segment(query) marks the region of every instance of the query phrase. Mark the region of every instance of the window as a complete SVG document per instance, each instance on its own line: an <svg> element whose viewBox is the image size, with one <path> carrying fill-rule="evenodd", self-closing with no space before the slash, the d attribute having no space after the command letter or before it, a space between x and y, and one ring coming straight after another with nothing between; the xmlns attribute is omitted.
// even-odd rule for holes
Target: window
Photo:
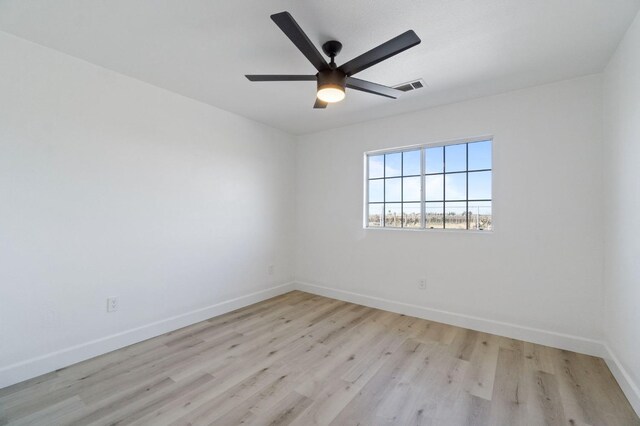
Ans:
<svg viewBox="0 0 640 426"><path fill-rule="evenodd" d="M368 228L458 229L463 230L492 230L492 139L483 139L440 145L431 145L367 154L366 223Z"/></svg>

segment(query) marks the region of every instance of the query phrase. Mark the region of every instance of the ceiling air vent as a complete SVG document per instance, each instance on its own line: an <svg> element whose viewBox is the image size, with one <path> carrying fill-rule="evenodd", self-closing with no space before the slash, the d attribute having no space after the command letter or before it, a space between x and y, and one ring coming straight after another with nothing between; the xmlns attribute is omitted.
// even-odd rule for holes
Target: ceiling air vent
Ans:
<svg viewBox="0 0 640 426"><path fill-rule="evenodd" d="M422 79L418 79L416 80L394 86L392 87L394 88L402 91L407 92L419 89L425 87L426 85Z"/></svg>

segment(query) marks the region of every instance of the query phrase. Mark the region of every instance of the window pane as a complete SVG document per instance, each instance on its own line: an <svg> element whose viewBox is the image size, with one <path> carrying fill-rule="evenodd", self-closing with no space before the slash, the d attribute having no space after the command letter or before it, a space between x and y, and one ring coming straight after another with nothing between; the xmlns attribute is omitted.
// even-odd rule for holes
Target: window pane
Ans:
<svg viewBox="0 0 640 426"><path fill-rule="evenodd" d="M443 229L443 203L431 203L427 202L425 205L425 225L427 229Z"/></svg>
<svg viewBox="0 0 640 426"><path fill-rule="evenodd" d="M395 203L391 204L387 203L385 205L385 227L401 227L401 203Z"/></svg>
<svg viewBox="0 0 640 426"><path fill-rule="evenodd" d="M403 173L401 173L405 176L410 175L420 175L421 166L420 163L420 150L414 150L414 151L403 152L403 163L402 161Z"/></svg>
<svg viewBox="0 0 640 426"><path fill-rule="evenodd" d="M373 156L369 156L368 159L369 163L368 164L368 168L369 178L379 178L384 176L384 155L377 155Z"/></svg>
<svg viewBox="0 0 640 426"><path fill-rule="evenodd" d="M401 163L402 155L401 153L395 153L391 154L385 154L385 177L393 177L401 175L402 167Z"/></svg>
<svg viewBox="0 0 640 426"><path fill-rule="evenodd" d="M421 180L420 176L415 177L403 178L403 201L415 201L419 202L421 199Z"/></svg>
<svg viewBox="0 0 640 426"><path fill-rule="evenodd" d="M466 202L446 202L445 205L445 229L466 229L467 225Z"/></svg>
<svg viewBox="0 0 640 426"><path fill-rule="evenodd" d="M369 204L368 219L368 227L383 227L383 218L384 204Z"/></svg>
<svg viewBox="0 0 640 426"><path fill-rule="evenodd" d="M478 230L492 230L492 202L488 201L484 202L469 202L469 229Z"/></svg>
<svg viewBox="0 0 640 426"><path fill-rule="evenodd" d="M372 227L411 228L420 228L422 223L427 229L451 229L492 230L492 140L481 140L476 142L454 144L427 148L410 148L407 152L398 147L396 152L367 156L368 177L366 190L368 191L367 226ZM487 201L467 201L469 200L489 200Z"/></svg>
<svg viewBox="0 0 640 426"><path fill-rule="evenodd" d="M395 178L391 179L385 179L385 202L398 202L402 201L401 196L402 195L401 188L401 178Z"/></svg>
<svg viewBox="0 0 640 426"><path fill-rule="evenodd" d="M444 189L443 182L444 175L435 175L431 176L425 176L425 191L426 201L440 201L444 199L443 192Z"/></svg>
<svg viewBox="0 0 640 426"><path fill-rule="evenodd" d="M485 172L470 172L468 181L469 187L469 199L492 199L492 180L491 171L487 171Z"/></svg>
<svg viewBox="0 0 640 426"><path fill-rule="evenodd" d="M369 202L384 202L384 179L378 180L368 180L369 188Z"/></svg>
<svg viewBox="0 0 640 426"><path fill-rule="evenodd" d="M492 168L492 141L484 141L482 142L477 142L468 144L469 166L469 170L488 169Z"/></svg>
<svg viewBox="0 0 640 426"><path fill-rule="evenodd" d="M435 147L433 148L429 148L425 150L426 154L425 163L425 173L429 174L432 173L443 173L443 147Z"/></svg>
<svg viewBox="0 0 640 426"><path fill-rule="evenodd" d="M450 145L445 147L445 172L466 171L466 144L460 144L456 145Z"/></svg>
<svg viewBox="0 0 640 426"><path fill-rule="evenodd" d="M421 224L420 215L420 203L403 203L403 227L412 228L420 228Z"/></svg>
<svg viewBox="0 0 640 426"><path fill-rule="evenodd" d="M466 200L466 173L459 173L457 174L451 174L445 175L445 200Z"/></svg>

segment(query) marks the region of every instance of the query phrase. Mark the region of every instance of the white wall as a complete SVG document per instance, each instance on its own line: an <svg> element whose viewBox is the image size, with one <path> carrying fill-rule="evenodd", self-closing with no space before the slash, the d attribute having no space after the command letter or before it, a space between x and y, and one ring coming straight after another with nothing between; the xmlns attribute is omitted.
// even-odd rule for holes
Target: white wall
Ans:
<svg viewBox="0 0 640 426"><path fill-rule="evenodd" d="M617 358L619 366L635 396L629 396L640 414L640 232L637 216L640 211L640 177L638 172L640 165L640 15L638 15L604 73L604 112L605 204L606 208L605 267L604 281L606 289L606 339L613 356Z"/></svg>
<svg viewBox="0 0 640 426"><path fill-rule="evenodd" d="M431 109L300 137L297 149L298 218L296 240L296 280L345 292L426 307L434 313L442 311L525 327L587 339L601 339L602 303L603 225L601 144L601 76L596 75ZM444 231L363 230L363 153L370 150L494 134L494 232L485 234ZM427 291L417 289L418 278L427 277Z"/></svg>
<svg viewBox="0 0 640 426"><path fill-rule="evenodd" d="M295 150L293 138L282 132L0 32L0 244L0 387L62 365L136 340L197 318L193 316L140 333L137 328L291 281L295 189L293 185ZM106 314L106 297L119 296L121 307L118 313ZM130 338L107 343L94 340L135 329ZM59 352L71 348L82 355L64 357ZM89 352L73 346L94 343ZM267 267L275 264L275 275L268 276ZM203 315L219 312L205 309Z"/></svg>

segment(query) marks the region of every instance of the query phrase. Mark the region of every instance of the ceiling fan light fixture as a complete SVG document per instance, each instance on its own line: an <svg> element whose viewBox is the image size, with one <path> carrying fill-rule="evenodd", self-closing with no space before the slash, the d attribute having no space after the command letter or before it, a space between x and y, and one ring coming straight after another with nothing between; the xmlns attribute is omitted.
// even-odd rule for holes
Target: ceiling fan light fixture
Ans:
<svg viewBox="0 0 640 426"><path fill-rule="evenodd" d="M331 103L335 103L341 101L345 98L345 92L343 87L336 85L327 84L319 88L317 92L317 98L324 102Z"/></svg>
<svg viewBox="0 0 640 426"><path fill-rule="evenodd" d="M317 98L324 102L331 103L342 101L345 97L346 75L341 71L334 69L320 71L317 75Z"/></svg>

